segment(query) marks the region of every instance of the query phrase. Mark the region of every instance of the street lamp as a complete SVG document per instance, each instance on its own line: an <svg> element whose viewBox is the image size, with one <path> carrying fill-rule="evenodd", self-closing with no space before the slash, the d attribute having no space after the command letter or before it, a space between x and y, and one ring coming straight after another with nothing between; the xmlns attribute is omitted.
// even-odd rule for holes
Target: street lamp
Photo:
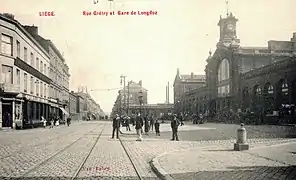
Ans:
<svg viewBox="0 0 296 180"><path fill-rule="evenodd" d="M138 99L139 97L140 107L140 114L142 118L142 111L141 113L142 109L143 95L143 93L141 89L139 92L139 96Z"/></svg>

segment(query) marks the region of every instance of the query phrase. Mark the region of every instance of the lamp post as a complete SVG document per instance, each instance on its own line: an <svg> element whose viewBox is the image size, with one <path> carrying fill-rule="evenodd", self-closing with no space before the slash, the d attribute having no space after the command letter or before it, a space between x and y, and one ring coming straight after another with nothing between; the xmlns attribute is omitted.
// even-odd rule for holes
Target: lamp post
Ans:
<svg viewBox="0 0 296 180"><path fill-rule="evenodd" d="M139 96L138 99L139 97L140 109L140 114L142 118L142 107L143 97L143 93L141 89L139 92Z"/></svg>

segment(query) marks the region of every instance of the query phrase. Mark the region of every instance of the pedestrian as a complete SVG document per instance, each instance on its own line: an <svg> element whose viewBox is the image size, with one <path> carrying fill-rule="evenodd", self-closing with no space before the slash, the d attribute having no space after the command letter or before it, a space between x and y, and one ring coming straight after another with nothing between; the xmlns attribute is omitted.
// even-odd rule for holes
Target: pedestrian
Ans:
<svg viewBox="0 0 296 180"><path fill-rule="evenodd" d="M55 119L53 115L54 114L51 114L50 119L50 128L53 128L54 127Z"/></svg>
<svg viewBox="0 0 296 180"><path fill-rule="evenodd" d="M125 122L126 126L126 131L131 131L130 126L130 118L131 117L127 116L125 121L127 122Z"/></svg>
<svg viewBox="0 0 296 180"><path fill-rule="evenodd" d="M179 141L178 134L178 127L180 124L179 120L178 119L176 114L175 113L173 120L171 121L172 135L172 139L170 140L175 141L173 140Z"/></svg>
<svg viewBox="0 0 296 180"><path fill-rule="evenodd" d="M58 117L56 121L56 126L59 126L60 122L60 117Z"/></svg>
<svg viewBox="0 0 296 180"><path fill-rule="evenodd" d="M116 115L113 119L113 126L112 139L114 139L114 136L116 130L116 138L119 139L119 132L120 122L120 118L117 113Z"/></svg>
<svg viewBox="0 0 296 180"><path fill-rule="evenodd" d="M42 116L41 115L41 119L43 123L43 127L46 128L46 123L47 123L46 119Z"/></svg>
<svg viewBox="0 0 296 180"><path fill-rule="evenodd" d="M181 126L185 125L184 124L184 119L182 114L180 114L179 119L180 117Z"/></svg>
<svg viewBox="0 0 296 180"><path fill-rule="evenodd" d="M71 122L71 116L69 115L67 119L67 126L70 126Z"/></svg>
<svg viewBox="0 0 296 180"><path fill-rule="evenodd" d="M159 119L156 119L155 124L155 128L156 136L160 136L160 124L158 120Z"/></svg>
<svg viewBox="0 0 296 180"><path fill-rule="evenodd" d="M138 115L135 120L136 120L135 125L135 127L138 137L137 141L142 141L142 134L143 120L140 113L139 115L138 113Z"/></svg>
<svg viewBox="0 0 296 180"><path fill-rule="evenodd" d="M151 115L150 120L150 128L153 132L154 123L154 119L153 115Z"/></svg>
<svg viewBox="0 0 296 180"><path fill-rule="evenodd" d="M149 129L149 125L148 116L146 116L145 119L145 124L144 128L145 130L145 134L148 135Z"/></svg>

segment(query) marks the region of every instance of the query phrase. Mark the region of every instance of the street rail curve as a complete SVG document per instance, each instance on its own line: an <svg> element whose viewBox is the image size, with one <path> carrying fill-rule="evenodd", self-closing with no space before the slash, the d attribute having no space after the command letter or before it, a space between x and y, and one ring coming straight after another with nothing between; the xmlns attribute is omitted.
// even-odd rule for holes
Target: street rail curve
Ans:
<svg viewBox="0 0 296 180"><path fill-rule="evenodd" d="M95 141L87 154L83 160L74 174L71 179L72 180L76 179L78 175L81 171L82 170L85 163L89 157L97 143L101 136L103 132L106 125L106 123L98 136L97 136Z"/></svg>
<svg viewBox="0 0 296 180"><path fill-rule="evenodd" d="M26 178L26 176L32 172L33 172L41 166L45 164L58 155L62 153L72 146L86 135L91 132L95 129L99 127L100 126L102 125L100 124L97 126L96 126L89 131L88 131L81 136L77 139L71 143L69 144L65 147L58 151L48 158L47 158L43 161L36 165L32 168L27 171L18 178Z"/></svg>

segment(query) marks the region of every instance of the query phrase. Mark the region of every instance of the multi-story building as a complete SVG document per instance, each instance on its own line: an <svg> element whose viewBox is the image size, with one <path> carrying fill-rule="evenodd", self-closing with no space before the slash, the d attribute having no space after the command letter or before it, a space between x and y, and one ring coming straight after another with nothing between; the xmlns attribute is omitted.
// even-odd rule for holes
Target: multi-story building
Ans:
<svg viewBox="0 0 296 180"><path fill-rule="evenodd" d="M21 127L26 124L34 124L34 122L40 122L42 116L48 119L50 107L49 100L49 88L51 81L48 68L50 63L50 58L49 54L19 22L14 19L14 15L10 14L0 14L0 61L1 67L0 71L1 75L1 84L0 117L1 121L0 126L5 127L14 127L19 126Z"/></svg>
<svg viewBox="0 0 296 180"><path fill-rule="evenodd" d="M182 98L185 94L186 93L194 89L196 89L202 87L206 85L206 79L205 75L196 75L192 73L188 75L186 74L180 74L179 69L177 69L177 73L175 77L174 84L174 105L175 112L179 112L184 103L182 101L183 98Z"/></svg>
<svg viewBox="0 0 296 180"><path fill-rule="evenodd" d="M86 115L85 108L83 107L87 107L85 105L85 101L83 97L77 93L75 93L76 97L76 113L78 113L78 120L82 120L84 115L85 115ZM84 113L85 111L85 114Z"/></svg>
<svg viewBox="0 0 296 180"><path fill-rule="evenodd" d="M67 65L63 56L58 49L51 40L45 39L39 35L38 34L38 27L34 26L24 26L27 30L43 47L48 53L50 58L50 66L46 66L47 70L49 73L50 77L52 80L52 82L49 89L50 102L54 108L52 108L52 114L56 117L60 117L61 119L65 119L65 115L68 116L69 114L69 80L70 76L69 72L69 68Z"/></svg>
<svg viewBox="0 0 296 180"><path fill-rule="evenodd" d="M183 100L185 108L193 104L199 107L204 107L196 109L198 114L208 112L212 116L217 115L227 109L231 112L252 112L259 117L263 123L265 118L275 117L277 122L285 116L290 120L295 119L296 115L295 111L296 97L296 33L293 33L293 37L288 41L269 41L267 47L244 47L240 46L240 41L237 37L236 24L237 20L231 12L225 19L221 17L218 24L220 28L220 39L217 44L217 48L213 54L211 52L207 60L207 64L205 69L206 77L206 87L198 88L195 92L187 93ZM196 97L199 101L187 101Z"/></svg>
<svg viewBox="0 0 296 180"><path fill-rule="evenodd" d="M78 111L77 108L77 95L73 92L75 91L71 91L69 94L69 112L71 116L71 119L74 120L79 120L79 113L76 111Z"/></svg>
<svg viewBox="0 0 296 180"><path fill-rule="evenodd" d="M83 111L80 111L80 114L82 114L82 119L90 119L88 120L95 119L99 119L100 115L100 112L102 112L102 110L99 105L95 102L88 92L86 87L82 87L78 89L77 96L79 96L83 99L83 103L81 106L79 103L80 109Z"/></svg>
<svg viewBox="0 0 296 180"><path fill-rule="evenodd" d="M120 93L122 97L122 105L124 105L124 99L125 101L126 106L128 106L128 104L134 104L139 105L140 103L139 99L140 93L141 90L142 92L142 104L148 104L148 90L142 87L142 81L139 81L138 83L131 81L129 81L127 86L124 89L120 90ZM126 96L124 98L124 91Z"/></svg>
<svg viewBox="0 0 296 180"><path fill-rule="evenodd" d="M148 90L142 87L142 81L140 81L137 83L133 81L129 81L127 85L122 89L118 91L118 94L112 111L112 115L114 115L114 113L118 113L122 112L123 113L125 112L129 114L129 106L134 105L140 105L140 101L139 96L142 96L141 101L142 99L142 105L148 104ZM125 97L124 95L125 93Z"/></svg>

